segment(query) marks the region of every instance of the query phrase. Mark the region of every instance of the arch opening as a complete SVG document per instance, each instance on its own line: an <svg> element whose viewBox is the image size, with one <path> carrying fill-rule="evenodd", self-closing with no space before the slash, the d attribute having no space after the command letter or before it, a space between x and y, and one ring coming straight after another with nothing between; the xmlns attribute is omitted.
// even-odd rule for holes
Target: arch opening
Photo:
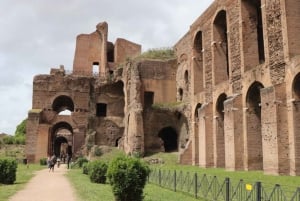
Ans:
<svg viewBox="0 0 300 201"><path fill-rule="evenodd" d="M194 114L195 123L194 124L194 139L193 141L194 145L194 149L195 151L193 160L195 165L198 165L199 163L199 110L202 106L201 102L200 104L199 102L196 106Z"/></svg>
<svg viewBox="0 0 300 201"><path fill-rule="evenodd" d="M66 122L59 122L52 127L51 140L49 143L48 148L48 154L51 155L55 154L58 157L66 157L67 154L71 156L72 156L72 152L73 136L73 129L71 125Z"/></svg>
<svg viewBox="0 0 300 201"><path fill-rule="evenodd" d="M63 95L56 97L52 104L52 108L55 112L59 113L65 110L70 110L68 111L74 112L74 105L73 101L70 97Z"/></svg>
<svg viewBox="0 0 300 201"><path fill-rule="evenodd" d="M247 139L248 169L251 170L262 170L263 168L263 155L262 143L261 120L261 109L260 105L261 101L260 91L263 87L262 83L256 82L255 82L249 87L246 98L248 108L247 113Z"/></svg>
<svg viewBox="0 0 300 201"><path fill-rule="evenodd" d="M243 24L243 48L245 65L244 70L246 71L260 64L260 63L264 63L265 59L264 43L263 30L263 26L261 6L261 0L242 0L241 3Z"/></svg>
<svg viewBox="0 0 300 201"><path fill-rule="evenodd" d="M300 73L298 74L297 74L293 82L293 88L294 96L296 100L300 100Z"/></svg>
<svg viewBox="0 0 300 201"><path fill-rule="evenodd" d="M300 122L300 112L299 108L300 94L300 73L298 73L294 79L292 87L294 101L293 99L293 105L292 109L293 113L293 122L294 134L294 139L300 139L300 124L297 122ZM295 165L294 167L295 175L300 175L300 144L299 140L294 140L295 152L295 157L294 155L295 161Z"/></svg>
<svg viewBox="0 0 300 201"><path fill-rule="evenodd" d="M158 138L159 136L162 140L164 145L165 152L169 152L178 151L178 136L176 131L171 127L165 127L159 131Z"/></svg>
<svg viewBox="0 0 300 201"><path fill-rule="evenodd" d="M225 167L225 144L224 133L225 135L224 126L224 102L226 101L227 97L228 96L224 93L223 93L219 95L219 96L216 103L216 118L213 119L215 119L216 131L216 162L215 160L216 167Z"/></svg>
<svg viewBox="0 0 300 201"><path fill-rule="evenodd" d="M214 20L213 25L213 39L212 46L213 44L214 62L214 76L215 84L218 84L229 79L229 72L228 51L227 30L226 10L221 10L217 15ZM226 75L228 76L223 76Z"/></svg>
<svg viewBox="0 0 300 201"><path fill-rule="evenodd" d="M198 31L195 37L194 42L194 54L193 61L194 79L194 92L195 94L201 92L203 89L203 53L204 49L203 48L203 44L202 31Z"/></svg>

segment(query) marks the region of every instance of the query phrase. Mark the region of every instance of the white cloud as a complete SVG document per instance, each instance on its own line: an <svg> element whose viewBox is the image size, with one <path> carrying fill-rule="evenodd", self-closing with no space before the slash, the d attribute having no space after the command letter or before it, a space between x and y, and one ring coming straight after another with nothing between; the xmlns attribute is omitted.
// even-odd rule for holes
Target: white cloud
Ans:
<svg viewBox="0 0 300 201"><path fill-rule="evenodd" d="M53 0L49 1L27 0L2 0L0 8L0 85L0 132L14 133L16 125L20 123L23 119L27 117L27 112L31 108L32 80L34 75L49 73L51 67L56 67L62 64L68 69L72 68L76 36L81 33L90 33L94 31L96 24L103 21L107 21L109 25L109 40L115 42L116 38L124 38L142 45L144 51L150 48L172 46L188 31L190 25L212 2L212 0L151 0L130 0L126 1L120 0Z"/></svg>

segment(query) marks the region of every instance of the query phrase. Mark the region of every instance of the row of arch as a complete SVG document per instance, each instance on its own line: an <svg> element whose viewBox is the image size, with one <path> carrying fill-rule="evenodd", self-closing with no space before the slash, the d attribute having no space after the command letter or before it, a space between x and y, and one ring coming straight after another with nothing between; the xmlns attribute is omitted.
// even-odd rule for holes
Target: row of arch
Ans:
<svg viewBox="0 0 300 201"><path fill-rule="evenodd" d="M242 35L244 67L244 72L264 62L265 60L264 40L263 27L263 21L261 5L261 0L241 0L241 13L243 28ZM215 85L220 83L229 79L231 69L230 69L229 65L228 28L228 19L226 10L220 10L216 15L212 23L213 26L212 31L212 38L211 42L213 62L214 69L213 70L214 77L213 81ZM204 45L207 36L203 34L203 30L199 30L194 34L193 50L193 64L196 77L202 80L195 85L195 92L199 92L203 90L203 82L204 52L205 52Z"/></svg>
<svg viewBox="0 0 300 201"><path fill-rule="evenodd" d="M249 168L252 169L262 169L263 165L262 155L262 144L261 121L261 112L260 104L261 100L260 95L260 89L264 87L260 82L254 82L249 88L246 96L247 108L248 106L247 117L248 135L247 140ZM224 115L224 103L228 97L226 93L222 93L217 97L215 105L215 113L214 117L215 121L215 147L215 151L216 157L215 166L220 167L225 167L225 148ZM199 109L203 106L199 102L196 106L194 115L197 123L199 116ZM197 127L195 130L196 141L199 130ZM198 157L199 153L197 153L195 157ZM199 146L197 142L195 146Z"/></svg>
<svg viewBox="0 0 300 201"><path fill-rule="evenodd" d="M246 108L247 114L245 119L247 124L246 133L247 136L245 141L247 149L247 162L247 170L262 170L264 165L263 152L263 145L262 124L261 101L261 90L265 87L261 82L256 81L250 85L246 94ZM217 97L215 104L215 114L214 118L216 119L215 142L216 143L215 150L216 157L215 166L218 167L225 167L225 147L224 106L224 102L229 99L226 93L222 93ZM292 90L295 101L300 101L300 72L295 77L292 84ZM196 153L198 150L199 142L197 142L199 131L197 123L199 118L199 111L203 105L200 103L198 103L195 108L195 114L194 112L196 123L195 128L196 145ZM195 154L196 164L199 156L199 152ZM300 148L296 146L296 154ZM293 121L299 121L297 119Z"/></svg>

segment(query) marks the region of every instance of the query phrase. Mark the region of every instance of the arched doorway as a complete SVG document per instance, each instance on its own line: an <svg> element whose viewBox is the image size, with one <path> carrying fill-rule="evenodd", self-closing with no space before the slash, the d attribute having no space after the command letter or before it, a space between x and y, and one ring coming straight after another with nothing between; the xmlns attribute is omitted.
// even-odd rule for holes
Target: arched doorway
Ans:
<svg viewBox="0 0 300 201"><path fill-rule="evenodd" d="M263 154L262 143L261 120L261 106L260 108L261 101L260 90L261 88L262 90L263 86L260 82L255 82L249 87L246 98L247 106L248 110L247 111L247 144L248 166L248 170L262 170L263 168Z"/></svg>
<svg viewBox="0 0 300 201"><path fill-rule="evenodd" d="M218 84L229 79L229 75L228 50L227 31L227 19L226 15L227 15L225 10L220 10L222 11L219 11L214 20L213 25L213 38L214 44L213 48L214 76L214 80L215 84Z"/></svg>
<svg viewBox="0 0 300 201"><path fill-rule="evenodd" d="M225 167L225 150L224 131L224 102L226 101L227 97L228 96L224 93L222 93L218 98L216 104L216 109L215 124L216 128L215 133L216 137L215 142L216 146L216 159L215 163L216 167Z"/></svg>
<svg viewBox="0 0 300 201"><path fill-rule="evenodd" d="M204 50L203 48L203 44L202 39L203 41L202 32L203 31L198 31L195 37L194 42L194 46L193 44L194 52L193 50L194 55L193 60L194 80L194 92L195 94L201 92L203 89L203 54Z"/></svg>
<svg viewBox="0 0 300 201"><path fill-rule="evenodd" d="M73 129L71 125L69 123L65 122L59 122L52 127L51 132L51 137L49 141L48 147L48 151L49 155L53 155L54 154L58 157L62 156L62 155L66 156L67 154L70 156L72 156L73 150Z"/></svg>
<svg viewBox="0 0 300 201"><path fill-rule="evenodd" d="M300 123L299 125L300 119L300 73L298 73L294 79L293 84L293 102L292 106L293 116L293 124L294 135L292 139L293 144L294 148L294 157L292 153L292 158L296 159L295 160L295 165L293 169L295 169L293 174L298 175L300 175L300 141L296 139L300 139Z"/></svg>
<svg viewBox="0 0 300 201"><path fill-rule="evenodd" d="M194 137L193 142L194 140L194 145L195 149L194 147L195 152L194 155L194 159L192 159L196 162L194 162L197 166L199 163L199 110L201 107L202 106L201 103L198 103L196 106L194 114L194 119L195 123L194 124Z"/></svg>
<svg viewBox="0 0 300 201"><path fill-rule="evenodd" d="M178 151L178 136L176 131L171 127L166 127L162 129L161 129L158 135L162 140L164 144L165 153L166 152Z"/></svg>

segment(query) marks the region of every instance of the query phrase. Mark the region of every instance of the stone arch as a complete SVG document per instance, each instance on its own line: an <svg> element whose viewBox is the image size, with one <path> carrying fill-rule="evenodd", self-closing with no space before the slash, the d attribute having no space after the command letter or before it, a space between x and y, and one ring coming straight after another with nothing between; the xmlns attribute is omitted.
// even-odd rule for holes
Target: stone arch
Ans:
<svg viewBox="0 0 300 201"><path fill-rule="evenodd" d="M58 113L59 113L65 110L70 110L68 111L74 112L74 103L72 99L68 96L64 95L59 95L61 96L58 96L53 100L52 105L52 110Z"/></svg>
<svg viewBox="0 0 300 201"><path fill-rule="evenodd" d="M300 123L299 125L300 117L300 73L298 73L295 77L292 84L293 100L292 98L293 104L292 102L293 122L293 126L294 134L292 138L292 143L294 147L294 153L291 153L292 158L290 159L295 160L294 168L293 166L292 169L292 174L296 175L300 175L300 140L297 139L300 139Z"/></svg>
<svg viewBox="0 0 300 201"><path fill-rule="evenodd" d="M194 40L193 49L194 49L193 54L193 61L194 81L194 93L198 93L202 91L203 89L203 50L204 52L203 45L203 40L202 31L198 31L195 36Z"/></svg>
<svg viewBox="0 0 300 201"><path fill-rule="evenodd" d="M164 127L159 131L158 136L159 137L161 138L164 144L165 153L166 152L178 151L178 135L175 129L171 127Z"/></svg>
<svg viewBox="0 0 300 201"><path fill-rule="evenodd" d="M226 101L227 97L228 96L224 93L223 93L221 94L220 94L216 102L216 106L215 123L216 128L215 133L215 137L216 159L215 163L216 167L225 167L225 149L224 130L224 102Z"/></svg>
<svg viewBox="0 0 300 201"><path fill-rule="evenodd" d="M262 15L261 6L261 0L241 0L241 5L243 25L242 30L243 42L244 64L244 72L264 62L265 60L264 42L263 31Z"/></svg>
<svg viewBox="0 0 300 201"><path fill-rule="evenodd" d="M213 69L214 75L214 84L218 84L229 79L229 71L228 50L227 29L227 19L226 15L227 15L225 10L220 10L217 14L213 22L213 40L211 46L212 44L213 52L213 61L214 65Z"/></svg>
<svg viewBox="0 0 300 201"><path fill-rule="evenodd" d="M298 73L295 77L293 81L292 88L293 93L294 97L294 99L298 101L299 99L300 101L300 73Z"/></svg>
<svg viewBox="0 0 300 201"><path fill-rule="evenodd" d="M67 154L72 155L73 151L73 147L72 147L74 139L73 138L73 127L67 122L59 122L55 124L54 124L51 129L50 138L48 145L48 154L50 155L55 154L56 156L60 156L62 152L61 147L62 149L62 144L65 144L65 154Z"/></svg>
<svg viewBox="0 0 300 201"><path fill-rule="evenodd" d="M193 140L194 144L194 154L193 158L194 164L199 164L199 110L202 106L202 104L201 103L197 103L196 108L195 106L194 119L194 136Z"/></svg>
<svg viewBox="0 0 300 201"><path fill-rule="evenodd" d="M247 112L246 116L247 126L247 158L248 170L262 170L263 168L263 150L262 146L261 115L261 109L260 105L261 103L261 99L260 90L265 87L261 84L262 83L255 81L249 88L246 96Z"/></svg>

